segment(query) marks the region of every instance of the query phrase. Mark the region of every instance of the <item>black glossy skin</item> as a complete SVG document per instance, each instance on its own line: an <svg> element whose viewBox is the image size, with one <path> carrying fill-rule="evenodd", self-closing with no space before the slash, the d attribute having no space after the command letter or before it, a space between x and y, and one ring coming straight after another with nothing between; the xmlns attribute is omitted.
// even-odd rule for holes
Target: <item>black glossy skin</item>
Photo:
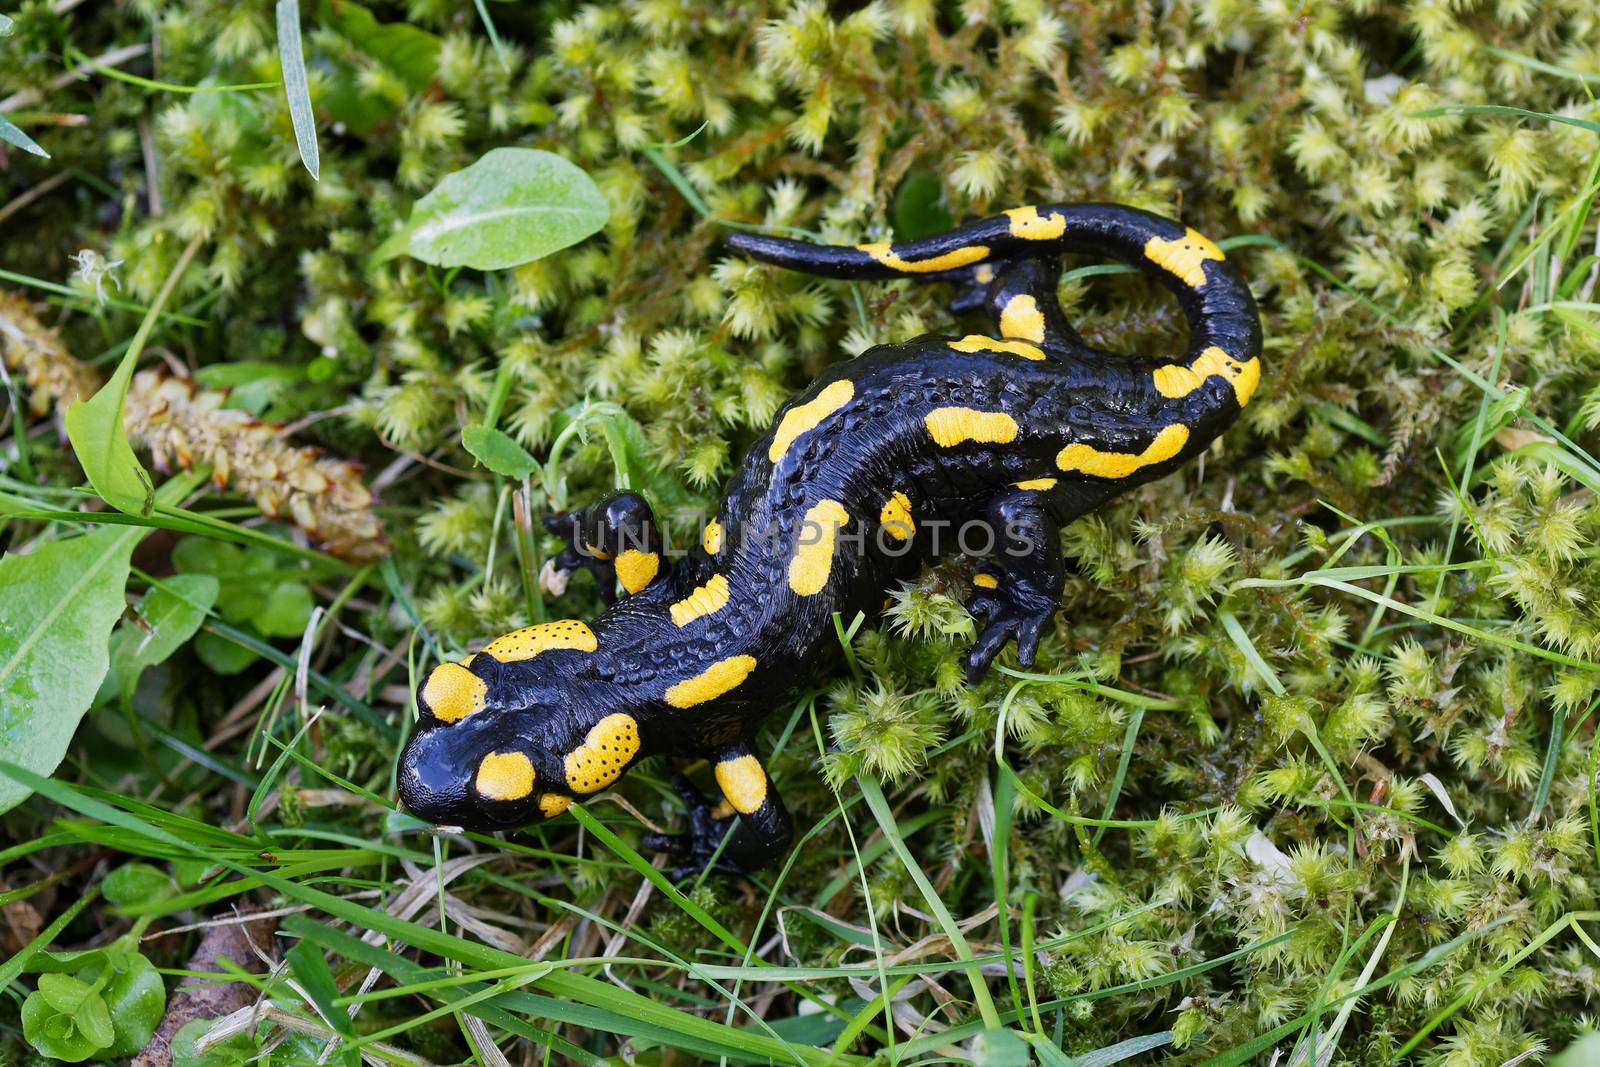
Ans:
<svg viewBox="0 0 1600 1067"><path fill-rule="evenodd" d="M637 587L593 622L593 650L553 649L510 663L481 652L469 661L471 699L449 695L443 683L418 693L423 717L402 755L399 780L405 806L431 821L480 828L514 828L591 791L568 777L564 761L599 721L637 725L637 752L621 746L607 777L648 756L704 757L729 773L748 812L731 818L727 798L715 811L685 783L692 833L646 841L675 853L681 873L699 868L721 845L720 866L748 872L783 854L790 838L790 821L752 754L752 738L763 718L827 669L839 653L832 615L875 614L887 585L912 576L932 555L961 550L956 534L966 523L966 547L980 551L992 530L996 550L985 559L969 605L983 626L966 665L975 682L1008 640L1017 639L1021 663L1029 664L1063 588L1058 529L1123 491L1169 473L1201 451L1236 418L1259 377L1260 324L1249 290L1223 259L1170 254L1160 242L1185 241L1209 254L1216 248L1174 221L1115 205L1058 205L1015 212L877 252L739 234L726 242L734 253L838 279L911 277L957 283L956 310L990 309L1012 351L983 350L984 337L929 336L876 348L826 371L778 416L849 389L850 397L798 434L774 464L771 430L748 453L716 517L725 534L715 555L696 549L643 584L637 569L622 568ZM1134 264L1175 292L1187 315L1192 340L1185 355L1149 358L1089 349L1063 319L1055 298L1058 255L1083 251ZM579 566L595 571L607 593L625 547L658 548L647 503L622 493L552 525L576 544L557 561L563 574ZM791 561L821 530L806 516L820 501L836 501L851 523L837 539L816 592L790 584ZM499 801L483 795L478 768L489 753L522 753L534 774L527 796ZM728 661L748 670L723 692L686 707L668 702L670 688ZM725 605L680 626L671 609L717 574L728 583ZM930 413L954 406L984 413L977 437L941 444ZM887 535L882 508L895 492L904 494L917 531L908 543ZM1031 297L1038 316L1001 314L1018 296ZM933 271L914 268L953 254L961 265ZM457 716L447 724L430 708L430 695Z"/></svg>

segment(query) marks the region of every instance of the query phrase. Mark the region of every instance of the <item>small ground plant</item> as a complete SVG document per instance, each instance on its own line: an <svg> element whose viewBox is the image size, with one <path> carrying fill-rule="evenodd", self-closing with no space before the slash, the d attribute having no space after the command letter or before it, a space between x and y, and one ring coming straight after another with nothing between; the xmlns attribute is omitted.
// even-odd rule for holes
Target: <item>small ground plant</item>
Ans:
<svg viewBox="0 0 1600 1067"><path fill-rule="evenodd" d="M317 1063L1248 1064L1592 1065L1600 963L1600 566L1600 17L1591 0L1371 2L879 0L863 5L651 0L614 4L19 0L0 19L0 1062ZM600 610L587 578L551 597L538 574L556 548L539 518L623 486L645 493L681 544L780 404L824 366L878 344L958 328L940 286L822 282L728 256L718 240L736 227L849 243L916 237L1021 203L1115 200L1180 218L1219 241L1250 280L1264 315L1264 378L1242 420L1198 462L1067 529L1068 593L1032 671L1008 654L980 687L962 682L971 565L951 560L893 591L881 619L838 621L848 669L773 715L763 741L801 842L784 865L749 879L669 880L639 840L681 817L668 766L647 765L617 790L525 835L438 833L395 808L394 761L427 671L523 624ZM1185 342L1178 308L1131 271L1068 262L1060 297L1089 343L1112 350L1173 351Z"/></svg>

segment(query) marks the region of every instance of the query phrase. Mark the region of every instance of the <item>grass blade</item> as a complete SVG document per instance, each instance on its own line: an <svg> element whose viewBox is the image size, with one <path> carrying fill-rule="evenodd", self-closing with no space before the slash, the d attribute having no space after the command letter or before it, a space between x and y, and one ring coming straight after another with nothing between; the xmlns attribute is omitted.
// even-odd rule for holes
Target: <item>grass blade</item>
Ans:
<svg viewBox="0 0 1600 1067"><path fill-rule="evenodd" d="M279 52L284 87L300 158L314 180L320 180L320 160L315 118L311 102L300 28L300 13L298 0L278 0L276 12Z"/></svg>

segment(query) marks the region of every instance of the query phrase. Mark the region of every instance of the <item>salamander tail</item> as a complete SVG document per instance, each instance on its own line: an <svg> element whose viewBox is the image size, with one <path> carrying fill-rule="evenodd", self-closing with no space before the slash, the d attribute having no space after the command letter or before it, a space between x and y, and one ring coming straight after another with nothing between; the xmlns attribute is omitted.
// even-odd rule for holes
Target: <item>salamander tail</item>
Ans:
<svg viewBox="0 0 1600 1067"><path fill-rule="evenodd" d="M929 280L987 284L1010 264L1076 253L1101 256L1134 266L1172 291L1185 309L1190 334L1189 351L1157 387L1177 396L1214 372L1234 377L1241 404L1247 401L1260 372L1261 331L1256 306L1248 287L1215 243L1180 223L1146 211L1116 204L1060 204L1017 208L937 235L906 242L882 242L850 246L828 246L757 234L734 233L725 240L728 249L757 260L826 277L858 279L887 279L909 276Z"/></svg>

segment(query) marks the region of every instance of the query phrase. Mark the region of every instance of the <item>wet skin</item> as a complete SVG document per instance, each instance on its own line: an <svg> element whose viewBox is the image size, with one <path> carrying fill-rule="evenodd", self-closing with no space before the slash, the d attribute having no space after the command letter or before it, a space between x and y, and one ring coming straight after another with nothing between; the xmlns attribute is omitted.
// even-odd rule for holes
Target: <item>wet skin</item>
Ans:
<svg viewBox="0 0 1600 1067"><path fill-rule="evenodd" d="M420 720L400 759L399 787L406 809L437 824L503 830L546 819L610 786L637 761L656 755L709 760L721 795L713 805L680 778L692 825L684 835L650 835L645 845L671 851L682 875L712 860L731 871L752 871L785 854L792 836L789 818L754 749L754 733L768 714L833 666L839 652L832 615L876 614L887 586L910 577L934 556L963 550L983 555L968 604L981 628L965 664L974 683L1011 639L1026 667L1057 607L1064 581L1059 529L1122 492L1169 473L1200 452L1237 417L1260 381L1260 326L1251 293L1212 242L1176 222L1116 204L1025 207L921 241L845 248L737 233L726 244L743 256L833 278L913 277L958 285L952 311L987 310L997 325L992 335L932 336L875 348L831 368L788 404L744 460L700 546L675 562L665 556L648 503L635 493L618 494L546 523L570 543L545 576L559 587L579 567L593 572L609 600L619 583L626 594L590 624L566 619L505 634L468 659L435 668L418 691ZM1065 252L1093 254L1132 264L1173 291L1187 315L1191 343L1182 356L1133 356L1093 350L1067 323L1056 301L1057 259Z"/></svg>

